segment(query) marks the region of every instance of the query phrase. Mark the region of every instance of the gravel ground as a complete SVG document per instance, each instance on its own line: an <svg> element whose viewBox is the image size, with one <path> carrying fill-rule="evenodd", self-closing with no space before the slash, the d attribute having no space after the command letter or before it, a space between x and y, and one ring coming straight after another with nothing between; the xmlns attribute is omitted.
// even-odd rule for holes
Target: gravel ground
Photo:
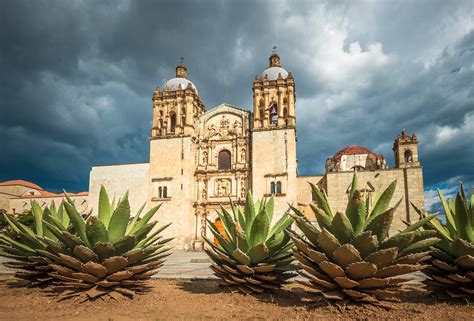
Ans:
<svg viewBox="0 0 474 321"><path fill-rule="evenodd" d="M54 295L44 289L31 289L15 287L12 275L0 275L0 320L133 320L218 319L358 319L381 319L472 320L474 315L474 307L464 302L451 303L439 302L433 297L428 295L416 285L412 285L410 291L403 296L402 302L392 304L393 309L386 309L369 305L348 305L341 309L335 306L309 306L300 301L302 290L298 285L288 285L281 291L271 294L248 296L230 292L212 280L150 280L152 288L149 293L137 296L132 300L126 299L119 301L105 301L101 300L79 304L71 301L57 301Z"/></svg>

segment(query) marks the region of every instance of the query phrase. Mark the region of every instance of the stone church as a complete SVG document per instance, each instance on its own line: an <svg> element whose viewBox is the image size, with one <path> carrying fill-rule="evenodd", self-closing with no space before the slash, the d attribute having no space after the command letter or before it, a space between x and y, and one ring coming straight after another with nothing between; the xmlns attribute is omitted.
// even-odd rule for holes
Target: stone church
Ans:
<svg viewBox="0 0 474 321"><path fill-rule="evenodd" d="M404 132L395 139L393 147L395 166L389 169L384 157L362 146L353 145L340 150L326 160L326 172L320 175L298 176L295 79L292 74L282 67L278 54L274 53L269 57L269 66L255 77L252 85L253 99L252 111L227 104L222 104L213 108L206 108L195 85L188 78L187 68L181 63L176 68L176 76L165 83L162 90L158 87L153 94L153 123L150 136L150 157L148 163L96 166L91 169L88 202L90 207L97 206L99 188L103 184L111 194L119 196L129 190L132 213L145 203L147 208L163 203L157 215L160 223L174 222L166 231L166 237L174 237L174 248L181 250L203 249L202 233L212 236L206 225L205 217L213 221L217 219L216 209L221 205L228 208L230 200L243 205L247 191L251 190L255 198L275 196L275 220L287 210L289 203L297 206L313 219L308 205L311 201L310 181L326 192L334 210L344 210L347 202L347 194L354 170L358 171L360 186L372 199L377 191L387 187L393 180L397 179L397 189L392 203L404 198L395 215L394 229L402 228L401 220L417 220L409 205L409 200L419 206L424 206L422 169L418 159L418 141L415 135L410 136ZM10 199L10 211L13 203L18 213L26 196Z"/></svg>

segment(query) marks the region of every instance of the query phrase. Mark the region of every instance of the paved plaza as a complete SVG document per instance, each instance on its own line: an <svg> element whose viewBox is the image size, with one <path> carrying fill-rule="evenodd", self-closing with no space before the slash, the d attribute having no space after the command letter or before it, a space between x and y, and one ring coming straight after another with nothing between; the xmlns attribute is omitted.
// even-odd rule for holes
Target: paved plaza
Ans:
<svg viewBox="0 0 474 321"><path fill-rule="evenodd" d="M181 252L173 252L166 260L164 265L154 277L164 279L215 279L216 277L212 274L212 270L209 268L211 261L207 255L203 252ZM9 274L14 273L14 270L6 267L0 264L0 274ZM0 257L0 263L7 261L7 258Z"/></svg>

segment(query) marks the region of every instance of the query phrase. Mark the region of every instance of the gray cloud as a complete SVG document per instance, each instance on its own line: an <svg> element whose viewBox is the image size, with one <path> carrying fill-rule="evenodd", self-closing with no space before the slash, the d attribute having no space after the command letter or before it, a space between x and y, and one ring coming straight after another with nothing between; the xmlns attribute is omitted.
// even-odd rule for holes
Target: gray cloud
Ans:
<svg viewBox="0 0 474 321"><path fill-rule="evenodd" d="M89 167L94 164L144 161L148 159L148 136L151 125L151 96L154 89L173 76L176 63L183 55L191 79L197 87L208 109L224 101L251 109L251 87L254 76L265 68L271 47L276 44L285 67L293 72L297 83L298 153L301 175L322 172L326 158L348 144L361 144L380 152L392 162L391 144L402 128L418 133L427 188L457 178L471 184L474 180L472 139L474 135L473 58L474 54L473 7L470 1L363 2L243 1L188 2L177 1L1 1L0 5L1 27L0 138L0 179L26 178L52 190L64 187L74 191L87 190Z"/></svg>

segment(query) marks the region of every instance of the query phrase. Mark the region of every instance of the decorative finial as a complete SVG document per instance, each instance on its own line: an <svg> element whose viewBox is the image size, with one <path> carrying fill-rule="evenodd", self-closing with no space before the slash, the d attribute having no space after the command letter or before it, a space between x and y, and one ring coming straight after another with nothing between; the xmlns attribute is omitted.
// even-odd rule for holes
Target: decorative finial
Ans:
<svg viewBox="0 0 474 321"><path fill-rule="evenodd" d="M274 45L272 48L272 54L278 53L277 52L277 47Z"/></svg>
<svg viewBox="0 0 474 321"><path fill-rule="evenodd" d="M184 57L180 57L179 64L181 64L181 66L184 62Z"/></svg>

